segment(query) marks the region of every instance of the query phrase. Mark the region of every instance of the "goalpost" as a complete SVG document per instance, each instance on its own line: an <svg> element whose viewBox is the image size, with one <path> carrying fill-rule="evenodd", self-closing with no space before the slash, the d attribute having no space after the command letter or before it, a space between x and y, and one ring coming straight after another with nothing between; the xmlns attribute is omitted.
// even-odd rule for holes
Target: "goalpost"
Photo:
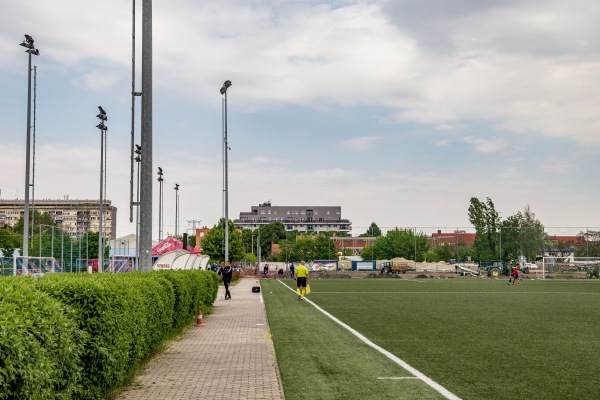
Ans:
<svg viewBox="0 0 600 400"><path fill-rule="evenodd" d="M127 256L121 255L113 255L110 259L110 264L108 270L105 272L115 272L119 273L124 272L132 272L133 270L134 260L133 262L134 257Z"/></svg>
<svg viewBox="0 0 600 400"><path fill-rule="evenodd" d="M567 257L549 256L547 257L543 257L542 264L542 270L544 278L548 275L555 277L576 278L600 278L600 257Z"/></svg>
<svg viewBox="0 0 600 400"><path fill-rule="evenodd" d="M62 272L64 271L58 262L54 257L35 257L13 256L13 275L26 275L39 276L47 273Z"/></svg>

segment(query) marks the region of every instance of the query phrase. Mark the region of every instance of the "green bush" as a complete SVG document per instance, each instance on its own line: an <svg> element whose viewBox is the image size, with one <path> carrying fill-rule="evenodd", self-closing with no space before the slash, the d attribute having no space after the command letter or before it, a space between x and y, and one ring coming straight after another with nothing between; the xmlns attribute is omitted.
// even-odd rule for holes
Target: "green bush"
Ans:
<svg viewBox="0 0 600 400"><path fill-rule="evenodd" d="M0 283L0 394L0 399L71 398L106 398L112 389L128 382L142 360L160 347L163 342L195 319L199 308L205 313L210 312L218 290L218 280L215 273L203 271L163 271L148 273L106 274L48 274L36 279L23 277L2 279Z"/></svg>
<svg viewBox="0 0 600 400"><path fill-rule="evenodd" d="M42 292L36 290L34 278L17 277L0 279L0 399L67 399L77 395L80 391L82 374L81 359L86 337L85 333L79 330L74 321L73 310Z"/></svg>
<svg viewBox="0 0 600 400"><path fill-rule="evenodd" d="M171 282L173 286L175 296L173 318L173 329L178 330L189 323L192 318L191 311L191 305L193 301L193 281L186 278L186 276L179 271L159 271L158 273L163 277Z"/></svg>
<svg viewBox="0 0 600 400"><path fill-rule="evenodd" d="M97 274L93 275L83 274L48 274L39 279L39 287L52 296L74 308L76 321L80 329L89 333L89 339L83 351L83 365L84 373L82 383L85 389L84 398L95 398L105 396L111 388L125 382L130 373L131 361L136 358L134 340L139 339L134 335L141 332L146 325L139 314L136 293L125 286L118 276L111 274Z"/></svg>

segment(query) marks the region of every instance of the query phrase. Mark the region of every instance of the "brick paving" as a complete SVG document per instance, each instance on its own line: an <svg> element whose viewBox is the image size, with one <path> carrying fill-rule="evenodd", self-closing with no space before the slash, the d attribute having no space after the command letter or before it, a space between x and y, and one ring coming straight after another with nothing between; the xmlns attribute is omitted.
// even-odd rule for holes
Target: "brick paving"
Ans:
<svg viewBox="0 0 600 400"><path fill-rule="evenodd" d="M273 346L261 293L251 293L251 287L257 283L254 278L244 278L235 286L231 287L232 300L224 300L224 288L220 286L218 297L211 315L203 316L205 327L191 327L182 338L172 343L165 351L154 358L146 365L143 373L135 379L134 383L115 398L119 400L146 400L221 399L284 399Z"/></svg>

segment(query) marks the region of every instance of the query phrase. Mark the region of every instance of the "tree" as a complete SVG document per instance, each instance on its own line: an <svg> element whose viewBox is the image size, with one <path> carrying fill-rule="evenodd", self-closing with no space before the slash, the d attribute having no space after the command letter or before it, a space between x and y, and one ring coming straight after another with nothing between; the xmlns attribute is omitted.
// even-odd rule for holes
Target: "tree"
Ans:
<svg viewBox="0 0 600 400"><path fill-rule="evenodd" d="M213 260L219 262L224 261L224 230L225 222L224 218L221 218L218 225L215 225L209 232L202 242L203 246L203 253L209 256ZM229 241L228 252L230 261L242 260L245 254L242 239L242 233L234 227L236 226L229 219L228 224L229 231L228 234Z"/></svg>
<svg viewBox="0 0 600 400"><path fill-rule="evenodd" d="M39 211L30 209L29 212L30 215L29 220L30 225L29 230L31 233L31 224L33 220L33 228L34 235L39 229L39 225L46 226L57 226L53 216L49 213L45 212L41 214ZM22 216L13 227L13 232L23 234L24 217Z"/></svg>
<svg viewBox="0 0 600 400"><path fill-rule="evenodd" d="M286 231L284 225L280 222L274 222L263 226L259 227L260 233L260 240L261 254L270 255L272 251L272 244L278 244L281 239L285 239L286 235Z"/></svg>
<svg viewBox="0 0 600 400"><path fill-rule="evenodd" d="M501 222L500 227L500 232L501 260L508 261L517 259L520 255L519 242L520 233L519 233L521 222L519 215L514 215Z"/></svg>
<svg viewBox="0 0 600 400"><path fill-rule="evenodd" d="M259 234L260 234L260 241L261 255L268 258L271 254L273 244L279 244L281 240L287 237L285 227L281 222L274 222L260 227L253 231L249 229L242 230L242 241L244 249L247 252L254 253L256 248Z"/></svg>
<svg viewBox="0 0 600 400"><path fill-rule="evenodd" d="M424 233L415 234L414 230L408 228L404 229L396 228L387 232L386 236L381 236L376 239L373 247L367 245L360 254L367 259L391 259L397 257L403 257L407 259L414 260L416 255L417 261L423 261L425 258L425 253L428 251L429 245L427 237Z"/></svg>
<svg viewBox="0 0 600 400"><path fill-rule="evenodd" d="M527 260L534 261L541 248L545 247L547 240L547 235L544 231L544 226L535 217L528 204L522 213L520 212L508 218L500 223L500 244L502 260L506 261L517 260L520 256L524 256Z"/></svg>
<svg viewBox="0 0 600 400"><path fill-rule="evenodd" d="M470 201L470 205L468 211L469 219L471 223L476 229L475 242L474 246L476 251L476 256L481 260L491 260L498 254L496 248L497 244L498 230L500 219L498 214L491 199L487 198L485 204L473 196Z"/></svg>
<svg viewBox="0 0 600 400"><path fill-rule="evenodd" d="M575 245L575 256L580 257L600 257L600 231L596 231L588 230L589 231L577 233L578 239Z"/></svg>
<svg viewBox="0 0 600 400"><path fill-rule="evenodd" d="M5 257L12 257L13 253L16 248L20 247L21 239L21 235L14 233L7 229L0 229L0 249Z"/></svg>
<svg viewBox="0 0 600 400"><path fill-rule="evenodd" d="M365 260L371 260L376 259L375 254L375 248L374 244L372 245L368 245L364 246L361 252L361 257Z"/></svg>
<svg viewBox="0 0 600 400"><path fill-rule="evenodd" d="M540 221L535 218L535 214L531 210L528 204L522 214L518 214L521 219L521 225L519 241L520 247L520 255L525 256L527 260L534 261L540 249L545 247L548 237L544 230L544 226Z"/></svg>
<svg viewBox="0 0 600 400"><path fill-rule="evenodd" d="M375 222L372 222L368 230L364 233L358 236L361 237L379 237L383 234L382 233L380 229Z"/></svg>
<svg viewBox="0 0 600 400"><path fill-rule="evenodd" d="M4 257L12 257L13 253L14 253L15 249L21 247L21 242L22 236L8 229L0 229L0 249L4 255Z"/></svg>
<svg viewBox="0 0 600 400"><path fill-rule="evenodd" d="M316 235L309 233L298 234L297 232L292 235L288 235L288 240L280 240L279 244L281 251L274 259L278 261L298 262L303 260L307 261L314 260L334 259L337 252L335 244L325 231Z"/></svg>
<svg viewBox="0 0 600 400"><path fill-rule="evenodd" d="M98 259L98 255L99 233L97 232L85 232L78 241L81 243L82 249L85 249L85 252L86 258L93 259Z"/></svg>

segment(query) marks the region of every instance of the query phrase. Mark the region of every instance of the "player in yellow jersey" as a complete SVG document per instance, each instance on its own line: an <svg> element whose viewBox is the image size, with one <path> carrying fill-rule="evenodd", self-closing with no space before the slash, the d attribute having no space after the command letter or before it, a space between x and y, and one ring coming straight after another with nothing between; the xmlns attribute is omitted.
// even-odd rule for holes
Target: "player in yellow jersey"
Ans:
<svg viewBox="0 0 600 400"><path fill-rule="evenodd" d="M306 293L306 285L310 283L309 270L305 265L305 261L301 261L300 265L295 269L294 279L296 280L298 297L299 300L303 300Z"/></svg>

